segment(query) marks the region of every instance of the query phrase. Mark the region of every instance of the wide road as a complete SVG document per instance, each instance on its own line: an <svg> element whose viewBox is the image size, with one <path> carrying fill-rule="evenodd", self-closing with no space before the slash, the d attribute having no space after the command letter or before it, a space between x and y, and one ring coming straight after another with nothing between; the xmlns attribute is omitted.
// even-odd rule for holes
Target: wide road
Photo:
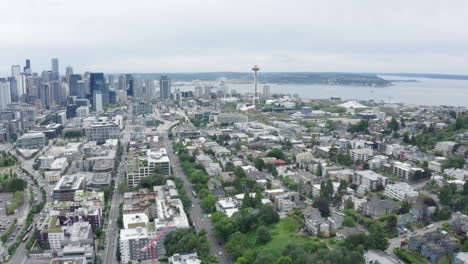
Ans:
<svg viewBox="0 0 468 264"><path fill-rule="evenodd" d="M169 157L173 166L173 173L175 177L180 177L183 181L185 190L190 198L193 205L189 210L190 216L196 231L200 231L201 229L205 229L207 233L207 237L209 240L211 245L210 252L211 255L217 256L222 264L227 264L232 263L230 258L224 249L222 245L222 241L216 238L213 231L213 226L209 217L203 217L203 212L200 206L200 200L192 195L192 191L191 184L188 179L187 175L183 172L178 156L174 154L171 142L168 140L167 135L161 134L164 135L163 140L164 147L166 148ZM179 121L172 122L174 123L166 122L161 127L161 132L167 132L163 131Z"/></svg>
<svg viewBox="0 0 468 264"><path fill-rule="evenodd" d="M17 154L12 145L8 144L0 144L0 150L9 152L17 157L22 167L29 171L38 182L40 184L45 183L44 179L32 168L33 161L34 159L29 160L25 160L24 158ZM29 202L29 196L30 198L29 188L25 190L25 197L23 205L19 208L18 225L22 224L22 227L18 232L19 235L23 229L27 229L29 226L26 225L25 222L30 209ZM17 264L21 263L25 263L27 259L26 252L26 243L20 243L14 254L8 263L13 263ZM28 181L28 185L33 188L34 194L38 202L42 200L42 194L38 186L34 185L33 181L26 175L20 170L15 171L19 177ZM6 249L14 243L15 243L19 236L16 236L14 240L8 242L4 245ZM35 217L33 222L36 221L39 216L38 213ZM33 231L32 230L26 235L31 235ZM5 255L9 254L6 251ZM50 200L50 197L47 198Z"/></svg>
<svg viewBox="0 0 468 264"><path fill-rule="evenodd" d="M115 182L112 199L111 206L107 223L103 223L107 226L104 232L106 232L106 245L104 251L102 252L101 259L105 264L111 264L118 263L116 256L116 251L118 246L119 228L117 222L119 215L119 207L122 197L118 190L118 186L122 178L125 177L125 165L124 159L127 155L127 151L126 147L129 141L130 137L130 121L126 121L126 125L122 133L121 142L122 147L123 145L123 152L121 157L121 161L117 168L117 173L115 178Z"/></svg>

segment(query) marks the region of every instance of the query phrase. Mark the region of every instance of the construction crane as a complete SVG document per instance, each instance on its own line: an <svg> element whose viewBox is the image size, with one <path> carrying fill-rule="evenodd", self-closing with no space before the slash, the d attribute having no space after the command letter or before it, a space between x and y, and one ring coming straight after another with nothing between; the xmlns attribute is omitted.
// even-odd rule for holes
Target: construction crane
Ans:
<svg viewBox="0 0 468 264"><path fill-rule="evenodd" d="M144 253L145 251L149 249L151 250L150 252L152 263L152 264L156 264L156 260L155 247L156 240L157 241L171 228L173 223L170 223L163 229L151 240L140 250L140 253Z"/></svg>

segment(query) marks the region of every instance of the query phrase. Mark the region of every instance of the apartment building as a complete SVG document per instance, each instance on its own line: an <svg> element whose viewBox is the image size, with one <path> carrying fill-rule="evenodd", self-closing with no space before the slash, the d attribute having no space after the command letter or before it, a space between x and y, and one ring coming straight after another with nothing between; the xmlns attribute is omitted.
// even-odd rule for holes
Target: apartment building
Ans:
<svg viewBox="0 0 468 264"><path fill-rule="evenodd" d="M406 200L408 198L416 197L420 194L416 191L415 191L413 187L406 183L402 182L401 183L391 184L385 186L385 188L384 195L385 195L391 198L396 199L400 201Z"/></svg>

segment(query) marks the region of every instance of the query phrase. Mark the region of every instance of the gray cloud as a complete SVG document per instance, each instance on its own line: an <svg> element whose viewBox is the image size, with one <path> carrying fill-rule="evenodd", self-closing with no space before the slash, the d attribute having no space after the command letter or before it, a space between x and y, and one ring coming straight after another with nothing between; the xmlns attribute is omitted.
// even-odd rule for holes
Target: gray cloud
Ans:
<svg viewBox="0 0 468 264"><path fill-rule="evenodd" d="M31 58L34 71L49 68L50 57L59 57L61 66L72 65L78 71L90 70L109 72L212 71L247 71L252 64L260 64L265 71L336 71L359 72L425 72L466 74L468 70L468 0L440 1L436 0L388 1L362 0L347 1L329 0L325 1L301 0L235 0L230 1L212 0L135 0L131 1L109 0L94 1L90 0L71 1L65 0L26 0L4 1L0 13L0 49L1 73L7 74L11 64L23 63L25 58Z"/></svg>

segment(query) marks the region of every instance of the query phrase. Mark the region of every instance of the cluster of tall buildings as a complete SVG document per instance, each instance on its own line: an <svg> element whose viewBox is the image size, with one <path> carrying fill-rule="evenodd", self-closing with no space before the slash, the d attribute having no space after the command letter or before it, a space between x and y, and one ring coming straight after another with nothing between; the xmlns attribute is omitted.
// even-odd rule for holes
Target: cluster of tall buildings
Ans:
<svg viewBox="0 0 468 264"><path fill-rule="evenodd" d="M86 72L82 74L74 73L72 66L67 66L64 75L60 73L59 60L52 57L51 62L50 70L45 70L40 73L32 71L31 62L28 58L23 68L19 65L12 65L11 70L11 76L4 78L0 78L0 109L5 109L10 103L27 103L33 105L38 109L50 109L58 106L66 106L70 96L76 99L87 99L91 108L97 112L101 111L105 105L112 104L122 101L125 102L128 96L133 97L134 101L139 101L148 104L156 100L157 92L155 88L155 80L152 78L140 77L129 74L120 75L116 79L114 75L106 75L101 72ZM160 87L159 98L163 101L171 99L171 80L166 76L161 76L159 83Z"/></svg>

